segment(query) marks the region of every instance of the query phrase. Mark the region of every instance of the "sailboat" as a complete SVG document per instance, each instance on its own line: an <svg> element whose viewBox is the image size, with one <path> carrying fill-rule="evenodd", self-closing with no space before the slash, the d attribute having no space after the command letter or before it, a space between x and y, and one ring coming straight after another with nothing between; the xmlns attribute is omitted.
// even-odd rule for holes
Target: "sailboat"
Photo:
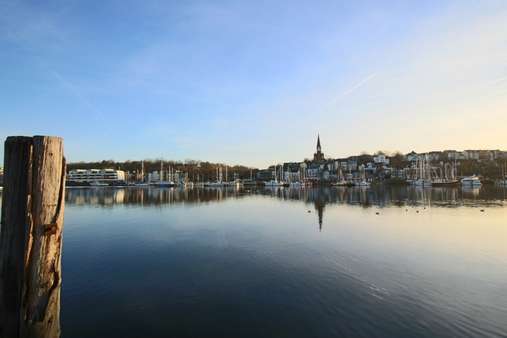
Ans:
<svg viewBox="0 0 507 338"><path fill-rule="evenodd" d="M371 183L366 180L366 173L364 167L363 168L359 170L361 171L361 176L359 181L354 182L354 186L365 187L369 187Z"/></svg>
<svg viewBox="0 0 507 338"><path fill-rule="evenodd" d="M346 181L343 175L343 173L341 167L337 170L338 177L337 182L332 183L333 186L348 186L349 184L350 183Z"/></svg>
<svg viewBox="0 0 507 338"><path fill-rule="evenodd" d="M417 160L416 165L416 179L412 181L411 180L411 184L416 186L419 187L431 187L432 185L431 176L431 172L427 160L426 155L425 157Z"/></svg>
<svg viewBox="0 0 507 338"><path fill-rule="evenodd" d="M170 181L165 181L164 178L163 161L161 161L160 166L159 180L151 184L154 186L159 187L171 187L175 186L174 182L169 180Z"/></svg>
<svg viewBox="0 0 507 338"><path fill-rule="evenodd" d="M279 187L284 185L284 183L283 182L278 180L277 171L277 165L275 165L275 174L274 177L276 178L269 181L265 182L265 186L268 187Z"/></svg>
<svg viewBox="0 0 507 338"><path fill-rule="evenodd" d="M440 170L440 175L436 174L436 177L432 179L432 185L435 186L454 186L459 184L459 180L457 179L456 170L456 163L452 164L446 162L443 168L439 168Z"/></svg>
<svg viewBox="0 0 507 338"><path fill-rule="evenodd" d="M250 169L250 179L243 180L242 183L245 186L256 186L257 184L257 183L253 178L253 171L254 170Z"/></svg>
<svg viewBox="0 0 507 338"><path fill-rule="evenodd" d="M231 181L228 180L228 167L226 164L225 169L225 182L223 182L223 185L226 186L237 186L237 182L235 180Z"/></svg>
<svg viewBox="0 0 507 338"><path fill-rule="evenodd" d="M222 167L217 167L216 170L216 181L214 182L208 182L203 185L206 187L223 187L224 185L223 178L223 174Z"/></svg>
<svg viewBox="0 0 507 338"><path fill-rule="evenodd" d="M139 176L137 182L134 184L137 186L147 186L150 184L146 182L145 181L144 166L144 162L142 159L141 164L141 168Z"/></svg>

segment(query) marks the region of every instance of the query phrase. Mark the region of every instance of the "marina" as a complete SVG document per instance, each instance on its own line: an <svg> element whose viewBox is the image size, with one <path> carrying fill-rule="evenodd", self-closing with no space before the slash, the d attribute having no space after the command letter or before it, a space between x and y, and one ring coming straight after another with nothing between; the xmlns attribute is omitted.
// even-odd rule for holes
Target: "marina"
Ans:
<svg viewBox="0 0 507 338"><path fill-rule="evenodd" d="M140 161L138 166L132 166L132 162L127 162L131 170L120 170L121 164L116 169L70 169L67 178L67 186L142 186L149 185L159 187L240 187L244 186L291 187L295 188L321 186L335 186L368 188L372 185L410 185L422 188L462 186L478 187L484 184L506 185L506 164L507 152L493 150L456 152L451 150L422 153L395 154L387 155L381 152L371 155L352 156L342 159L326 158L322 150L320 135L318 135L316 149L312 160L306 159L302 162L288 162L271 165L267 169L249 168L241 166L233 166L221 163L203 163L196 161L188 164L179 162L161 160L157 163ZM146 170L146 165L153 169L158 165L158 170Z"/></svg>

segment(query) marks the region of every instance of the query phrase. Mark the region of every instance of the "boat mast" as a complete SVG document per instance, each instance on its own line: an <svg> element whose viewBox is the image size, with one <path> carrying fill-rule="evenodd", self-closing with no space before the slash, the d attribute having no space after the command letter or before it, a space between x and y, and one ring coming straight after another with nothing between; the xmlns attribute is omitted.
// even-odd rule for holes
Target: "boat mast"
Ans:
<svg viewBox="0 0 507 338"><path fill-rule="evenodd" d="M140 176L141 182L144 182L144 160L142 160L141 163L141 174Z"/></svg>

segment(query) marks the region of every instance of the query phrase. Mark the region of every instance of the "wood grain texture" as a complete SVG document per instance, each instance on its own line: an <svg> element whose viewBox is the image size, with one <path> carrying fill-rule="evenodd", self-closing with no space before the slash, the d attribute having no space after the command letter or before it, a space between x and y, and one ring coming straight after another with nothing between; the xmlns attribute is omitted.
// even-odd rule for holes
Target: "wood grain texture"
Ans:
<svg viewBox="0 0 507 338"><path fill-rule="evenodd" d="M28 199L31 193L31 173L32 137L8 137L5 142L4 161L4 182L0 236L0 337L19 337L21 299L24 271L24 254L25 248Z"/></svg>
<svg viewBox="0 0 507 338"><path fill-rule="evenodd" d="M60 336L60 317L61 260L65 181L65 160L63 154L63 140L57 137L35 136L28 141L15 139L9 140L19 147L18 143L30 143L30 150L25 150L23 154L28 154L28 159L21 161L15 156L7 157L8 142L6 142L6 170L10 172L18 171L19 178L6 177L6 187L11 184L11 188L4 191L4 201L0 248L3 263L0 278L0 303L4 299L11 299L6 303L8 312L17 310L17 327L15 316L6 316L7 320L0 323L0 337L11 338L21 337L26 338L54 338ZM14 239L15 247L6 243ZM4 255L15 257L4 260ZM29 163L21 168L25 163Z"/></svg>

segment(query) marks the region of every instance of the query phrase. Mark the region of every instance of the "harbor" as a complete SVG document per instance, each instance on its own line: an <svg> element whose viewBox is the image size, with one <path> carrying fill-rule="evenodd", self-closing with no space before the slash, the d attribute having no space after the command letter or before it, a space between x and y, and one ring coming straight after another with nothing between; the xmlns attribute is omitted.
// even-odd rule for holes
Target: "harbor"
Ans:
<svg viewBox="0 0 507 338"><path fill-rule="evenodd" d="M0 0L0 141L0 338L507 338L507 0L443 1L201 1L38 1Z"/></svg>
<svg viewBox="0 0 507 338"><path fill-rule="evenodd" d="M407 154L396 153L389 155L379 152L373 155L364 154L345 158L326 158L322 150L320 137L318 135L316 149L312 159L299 162L288 162L272 165L265 169L215 163L192 161L186 162L168 161L129 161L127 170L121 169L128 164L117 163L118 169L108 168L99 169L95 168L88 169L78 168L78 164L70 164L67 176L67 187L143 186L172 187L190 188L195 187L233 187L252 186L304 188L319 186L339 186L368 188L372 185L411 185L422 188L446 186L480 187L485 184L507 185L507 151L494 150L436 151L425 153L412 152Z"/></svg>

